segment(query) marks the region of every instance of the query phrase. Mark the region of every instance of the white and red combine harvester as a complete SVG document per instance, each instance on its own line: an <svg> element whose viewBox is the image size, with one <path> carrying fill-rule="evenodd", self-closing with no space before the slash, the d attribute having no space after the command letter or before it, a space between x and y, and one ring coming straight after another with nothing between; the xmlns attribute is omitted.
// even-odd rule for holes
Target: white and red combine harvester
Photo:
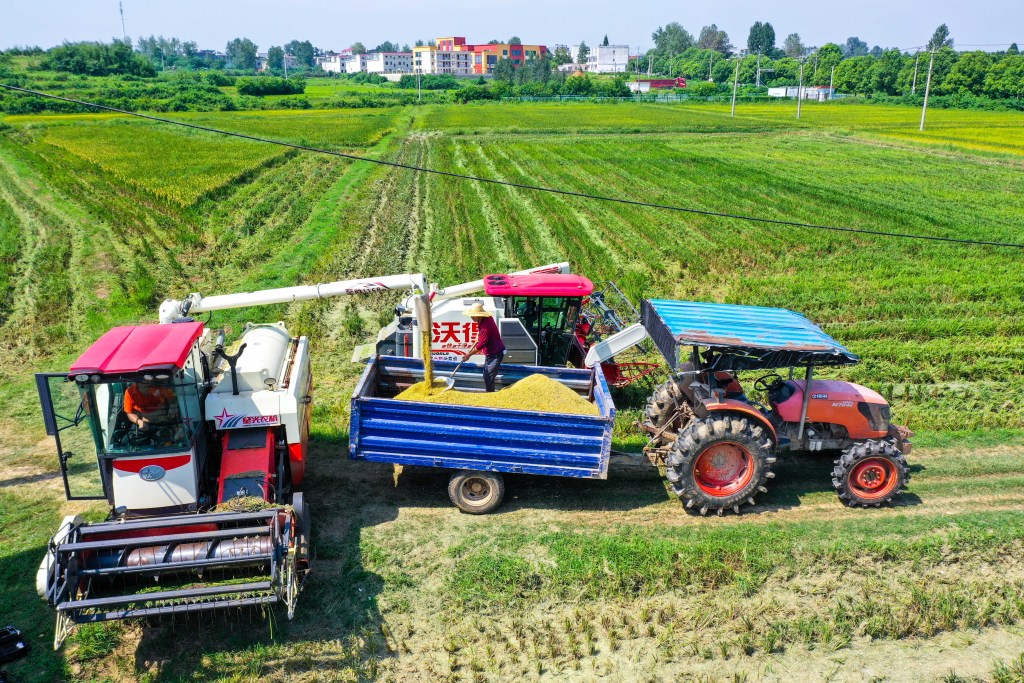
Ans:
<svg viewBox="0 0 1024 683"><path fill-rule="evenodd" d="M225 348L223 332L213 332L187 316L193 313L406 288L425 293L427 286L421 275L397 275L204 298L196 294L161 305L161 324L119 327L109 330L63 372L36 375L47 434L54 436L68 500L106 500L110 507L106 521L89 523L74 515L64 519L37 573L37 590L57 613L55 647L61 646L76 624L285 602L290 619L309 564L310 517L301 493L294 490L304 481L313 397L308 338L290 336L283 323L247 325L234 349Z"/></svg>

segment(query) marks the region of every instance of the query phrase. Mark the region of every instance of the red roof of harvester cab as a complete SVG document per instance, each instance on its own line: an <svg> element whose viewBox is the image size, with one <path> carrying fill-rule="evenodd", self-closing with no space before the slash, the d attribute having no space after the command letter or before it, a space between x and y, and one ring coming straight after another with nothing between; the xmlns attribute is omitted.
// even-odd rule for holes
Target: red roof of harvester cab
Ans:
<svg viewBox="0 0 1024 683"><path fill-rule="evenodd" d="M198 322L117 327L110 330L88 348L71 366L69 374L88 373L124 373L163 368L182 367L194 342L202 334L203 324Z"/></svg>
<svg viewBox="0 0 1024 683"><path fill-rule="evenodd" d="M595 285L587 278L579 275L567 274L531 274L527 275L489 275L484 278L486 294L490 296L572 297L582 297L592 293Z"/></svg>

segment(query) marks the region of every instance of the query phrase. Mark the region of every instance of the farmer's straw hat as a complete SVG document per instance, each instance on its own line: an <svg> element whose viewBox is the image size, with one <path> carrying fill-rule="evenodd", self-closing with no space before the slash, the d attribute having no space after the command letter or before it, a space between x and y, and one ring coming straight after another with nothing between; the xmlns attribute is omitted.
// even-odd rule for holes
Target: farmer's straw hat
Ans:
<svg viewBox="0 0 1024 683"><path fill-rule="evenodd" d="M490 313L484 309L483 304L478 302L474 304L467 310L463 314L473 318L491 317L491 313Z"/></svg>

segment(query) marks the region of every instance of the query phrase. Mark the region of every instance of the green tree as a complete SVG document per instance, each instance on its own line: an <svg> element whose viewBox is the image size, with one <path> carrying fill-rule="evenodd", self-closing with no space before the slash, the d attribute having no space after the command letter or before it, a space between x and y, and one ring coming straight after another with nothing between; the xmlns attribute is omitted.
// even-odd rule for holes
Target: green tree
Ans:
<svg viewBox="0 0 1024 683"><path fill-rule="evenodd" d="M981 51L960 54L956 63L952 68L937 90L943 93L955 94L953 93L980 95L985 90L986 78L993 65L993 59L988 53Z"/></svg>
<svg viewBox="0 0 1024 683"><path fill-rule="evenodd" d="M904 63L903 55L896 49L885 50L881 56L877 58L871 68L866 85L873 92L880 92L889 95L894 95L898 93L898 79Z"/></svg>
<svg viewBox="0 0 1024 683"><path fill-rule="evenodd" d="M602 46L609 46L609 39L607 34L605 34L603 39Z"/></svg>
<svg viewBox="0 0 1024 683"><path fill-rule="evenodd" d="M814 85L824 86L830 84L832 69L838 65L843 59L843 53L842 49L839 45L830 42L820 47L816 52L817 58L817 66L816 70L812 72L809 81Z"/></svg>
<svg viewBox="0 0 1024 683"><path fill-rule="evenodd" d="M144 56L134 52L129 41L114 39L110 44L95 42L65 43L48 51L41 64L44 69L68 72L83 75L103 76L107 75L124 74L143 77L156 76L156 70L152 62Z"/></svg>
<svg viewBox="0 0 1024 683"><path fill-rule="evenodd" d="M759 53L765 55L769 55L775 50L776 36L774 29L770 23L757 21L751 27L748 36L747 46L750 53Z"/></svg>
<svg viewBox="0 0 1024 683"><path fill-rule="evenodd" d="M561 94L565 95L580 96L586 96L594 94L594 83L587 74L569 76L560 89Z"/></svg>
<svg viewBox="0 0 1024 683"><path fill-rule="evenodd" d="M298 64L312 69L315 65L316 50L310 41L304 41L292 40L284 46L285 52L293 56Z"/></svg>
<svg viewBox="0 0 1024 683"><path fill-rule="evenodd" d="M384 41L369 52L377 53L382 52L397 52L401 51L399 43L388 41Z"/></svg>
<svg viewBox="0 0 1024 683"><path fill-rule="evenodd" d="M589 55L590 49L585 42L586 41L581 41L577 49L577 64L586 64Z"/></svg>
<svg viewBox="0 0 1024 683"><path fill-rule="evenodd" d="M729 43L729 39L727 33L723 30L719 30L716 24L713 24L702 27L695 46L705 49L717 51L723 54L727 54L731 51L732 47Z"/></svg>
<svg viewBox="0 0 1024 683"><path fill-rule="evenodd" d="M254 70L256 67L258 50L256 44L247 38L236 38L228 42L225 50L228 60L233 68L246 70Z"/></svg>
<svg viewBox="0 0 1024 683"><path fill-rule="evenodd" d="M357 41L350 48L353 54L366 54L367 50L364 44Z"/></svg>
<svg viewBox="0 0 1024 683"><path fill-rule="evenodd" d="M1009 54L994 64L986 75L983 92L990 97L997 98L1024 98L1024 56L1018 54Z"/></svg>
<svg viewBox="0 0 1024 683"><path fill-rule="evenodd" d="M865 56L852 57L841 62L835 70L835 86L837 90L851 94L865 94L871 92L871 71L875 61L872 57Z"/></svg>
<svg viewBox="0 0 1024 683"><path fill-rule="evenodd" d="M783 48L787 57L794 59L802 57L806 51L806 47L802 42L798 33L791 33L785 39Z"/></svg>
<svg viewBox="0 0 1024 683"><path fill-rule="evenodd" d="M572 59L568 49L564 46L560 46L556 48L552 59L555 65L559 65L571 63Z"/></svg>
<svg viewBox="0 0 1024 683"><path fill-rule="evenodd" d="M881 57L883 55L884 51L880 46L876 45L871 48L868 54L876 59Z"/></svg>
<svg viewBox="0 0 1024 683"><path fill-rule="evenodd" d="M694 44L693 36L685 30L683 26L677 22L671 22L662 27L658 27L652 34L652 38L655 44L654 53L661 55L671 55L681 53Z"/></svg>
<svg viewBox="0 0 1024 683"><path fill-rule="evenodd" d="M843 53L846 58L865 56L868 54L869 50L866 42L857 37L854 36L847 39L842 49Z"/></svg>
<svg viewBox="0 0 1024 683"><path fill-rule="evenodd" d="M415 47L421 47L425 46L425 44L423 40L419 39L415 41Z"/></svg>
<svg viewBox="0 0 1024 683"><path fill-rule="evenodd" d="M268 50L267 57L269 69L282 69L284 64L284 59L285 53L283 48L279 46L271 46Z"/></svg>
<svg viewBox="0 0 1024 683"><path fill-rule="evenodd" d="M508 39L508 44L513 45L521 45L522 43L521 39L517 36L513 36Z"/></svg>
<svg viewBox="0 0 1024 683"><path fill-rule="evenodd" d="M1011 43L1007 51L1007 55L1020 55L1020 50L1015 42Z"/></svg>
<svg viewBox="0 0 1024 683"><path fill-rule="evenodd" d="M492 70L492 76L495 81L512 82L514 79L516 70L514 64L508 59L499 59Z"/></svg>
<svg viewBox="0 0 1024 683"><path fill-rule="evenodd" d="M935 51L944 48L952 48L954 43L952 38L950 38L950 32L947 25L944 23L937 27L927 45L928 51Z"/></svg>

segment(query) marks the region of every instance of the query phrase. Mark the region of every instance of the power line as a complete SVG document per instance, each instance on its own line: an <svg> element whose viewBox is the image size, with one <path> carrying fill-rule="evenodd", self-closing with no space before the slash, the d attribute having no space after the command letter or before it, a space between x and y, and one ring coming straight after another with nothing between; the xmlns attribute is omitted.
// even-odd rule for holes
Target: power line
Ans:
<svg viewBox="0 0 1024 683"><path fill-rule="evenodd" d="M310 152L407 170L519 189L635 206L713 217L732 219L773 225L905 239L912 239L979 246L988 246L1024 249L1024 243L1002 242L927 235L808 223L722 212L601 195L470 175L373 158L249 135L120 109L108 106L0 83L0 87L18 92L94 108L115 113L207 132Z"/></svg>

